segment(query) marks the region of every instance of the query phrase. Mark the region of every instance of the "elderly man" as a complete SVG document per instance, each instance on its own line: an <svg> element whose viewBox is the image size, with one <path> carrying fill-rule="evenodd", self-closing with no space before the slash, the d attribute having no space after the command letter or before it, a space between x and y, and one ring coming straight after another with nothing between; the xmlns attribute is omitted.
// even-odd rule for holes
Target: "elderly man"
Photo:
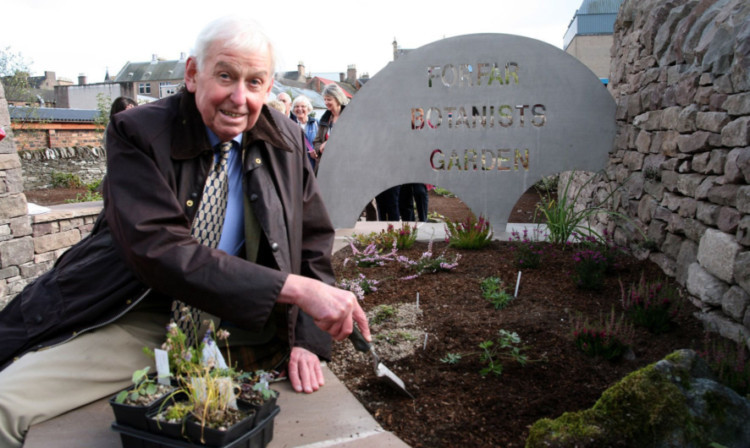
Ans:
<svg viewBox="0 0 750 448"><path fill-rule="evenodd" d="M295 390L311 393L324 384L319 358L330 358L330 340L347 338L355 321L369 340L367 320L353 293L335 288L330 256L334 234L306 155L302 130L281 114L263 106L273 82L274 52L266 37L253 24L225 17L210 24L199 35L185 71L185 90L163 100L117 114L107 128L108 172L104 187L104 209L90 235L64 254L52 269L26 288L0 312L0 447L20 446L29 426L127 387L133 371L151 362L141 349L162 344L175 299L218 318L252 348L288 353L288 376Z"/></svg>
<svg viewBox="0 0 750 448"><path fill-rule="evenodd" d="M292 99L287 93L283 92L277 95L276 99L285 105L285 115L292 119L296 122L296 117L291 113Z"/></svg>

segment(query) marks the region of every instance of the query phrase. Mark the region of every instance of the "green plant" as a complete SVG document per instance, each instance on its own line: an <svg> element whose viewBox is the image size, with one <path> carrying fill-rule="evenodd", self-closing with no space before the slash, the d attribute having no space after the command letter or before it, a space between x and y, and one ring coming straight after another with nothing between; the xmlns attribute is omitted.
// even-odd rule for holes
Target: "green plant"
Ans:
<svg viewBox="0 0 750 448"><path fill-rule="evenodd" d="M415 271L415 274L401 278L404 280L408 280L416 278L425 273L435 273L443 271L448 271L456 268L461 257L461 254L456 254L452 260L447 259L445 255L445 251L433 259L432 245L432 241L429 241L427 250L416 260L412 260L404 256L398 256L396 259L400 264L410 270Z"/></svg>
<svg viewBox="0 0 750 448"><path fill-rule="evenodd" d="M712 370L723 384L732 389L740 395L750 399L750 354L741 337L739 342L734 343L726 338L706 332L704 340L704 350L698 353L709 365Z"/></svg>
<svg viewBox="0 0 750 448"><path fill-rule="evenodd" d="M444 222L448 219L443 215L441 214L436 211L432 211L428 213L428 222Z"/></svg>
<svg viewBox="0 0 750 448"><path fill-rule="evenodd" d="M398 249L407 249L413 246L417 238L417 229L416 225L410 225L407 223L402 223L401 228L397 231L393 224L389 224L386 229L381 230L379 233L373 232L366 234L354 234L354 240L361 246L367 247L373 243L379 251L386 250L394 247Z"/></svg>
<svg viewBox="0 0 750 448"><path fill-rule="evenodd" d="M462 358L462 355L457 353L447 353L444 357L440 359L441 362L452 365L458 364Z"/></svg>
<svg viewBox="0 0 750 448"><path fill-rule="evenodd" d="M78 192L75 199L69 199L64 202L68 203L75 203L88 202L99 201L103 200L102 195L98 192L87 191L87 192L83 194Z"/></svg>
<svg viewBox="0 0 750 448"><path fill-rule="evenodd" d="M144 368L133 372L132 379L133 387L122 391L115 397L115 402L121 404L128 400L134 403L138 402L143 397L147 403L153 400L146 397L151 397L157 393L158 387L157 383L148 377L149 365Z"/></svg>
<svg viewBox="0 0 750 448"><path fill-rule="evenodd" d="M375 312L374 316L370 320L372 324L377 324L385 321L389 319L395 315L396 311L394 307L389 305L382 304L375 308Z"/></svg>
<svg viewBox="0 0 750 448"><path fill-rule="evenodd" d="M367 279L364 274L360 274L358 279L342 279L337 285L338 287L352 292L357 296L359 300L363 300L366 294L377 291L378 280L372 279Z"/></svg>
<svg viewBox="0 0 750 448"><path fill-rule="evenodd" d="M511 250L513 251L514 259L517 268L537 268L541 263L542 257L544 253L543 247L543 243L539 241L541 231L538 229L534 229L534 237L530 238L528 234L528 229L523 229L523 236L515 230L511 232L511 237L508 242L512 243Z"/></svg>
<svg viewBox="0 0 750 448"><path fill-rule="evenodd" d="M599 321L592 323L578 315L571 319L572 325L572 333L575 344L585 354L592 357L600 357L607 360L616 360L625 354L633 340L633 327L625 322L622 315L618 320L613 307L609 317L600 316Z"/></svg>
<svg viewBox="0 0 750 448"><path fill-rule="evenodd" d="M51 171L51 183L54 188L79 188L84 186L83 182L78 175L70 173L66 173L55 171Z"/></svg>
<svg viewBox="0 0 750 448"><path fill-rule="evenodd" d="M482 215L477 220L472 214L461 222L454 222L448 219L445 223L446 241L450 247L454 247L462 249L479 249L485 247L491 243L493 233L489 222Z"/></svg>
<svg viewBox="0 0 750 448"><path fill-rule="evenodd" d="M575 275L574 275L577 286L583 289L590 290L597 290L602 288L607 267L607 259L600 251L588 249L576 252L573 256Z"/></svg>
<svg viewBox="0 0 750 448"><path fill-rule="evenodd" d="M536 191L542 194L551 194L557 192L557 187L559 179L559 174L552 175L543 177L533 185Z"/></svg>
<svg viewBox="0 0 750 448"><path fill-rule="evenodd" d="M455 196L453 193L446 189L436 186L433 189L433 190L435 194L449 198L454 198Z"/></svg>
<svg viewBox="0 0 750 448"><path fill-rule="evenodd" d="M576 207L577 202L583 190L597 176L591 176L575 193L570 200L568 193L572 181L575 176L574 171L568 179L562 194L558 194L556 199L549 193L543 194L541 202L537 207L534 218L536 222L536 212L544 215L549 233L549 241L555 244L565 244L571 237L574 231L586 235L593 235L602 240L601 236L588 225L588 219L593 216L602 213L627 220L628 218L620 213L607 209L603 204L607 204L619 187L609 192L600 204L594 204L584 207Z"/></svg>
<svg viewBox="0 0 750 448"><path fill-rule="evenodd" d="M673 319L678 310L678 290L662 280L654 283L647 282L642 272L639 282L631 285L626 293L624 286L620 280L621 302L626 315L637 325L644 327L654 334L664 333L670 329L673 323Z"/></svg>
<svg viewBox="0 0 750 448"><path fill-rule="evenodd" d="M384 266L386 262L394 260L397 252L397 250L394 246L390 253L384 254L379 251L375 242L372 242L361 251L355 247L354 240L350 241L350 247L352 251L352 256L345 259L344 262L344 267L349 261L353 261L359 267L369 267Z"/></svg>
<svg viewBox="0 0 750 448"><path fill-rule="evenodd" d="M516 332L511 332L501 329L498 333L498 337L495 342L491 340L484 341L478 345L482 351L480 354L480 361L488 365L480 370L480 375L484 377L491 373L498 376L502 374L503 370L502 359L512 360L517 362L522 365L525 365L527 361L527 356L521 353L522 348L517 346L522 341Z"/></svg>
<svg viewBox="0 0 750 448"><path fill-rule="evenodd" d="M514 298L514 297L506 292L503 286L503 283L501 279L497 277L488 277L481 282L481 286L482 296L493 305L496 310L505 308Z"/></svg>

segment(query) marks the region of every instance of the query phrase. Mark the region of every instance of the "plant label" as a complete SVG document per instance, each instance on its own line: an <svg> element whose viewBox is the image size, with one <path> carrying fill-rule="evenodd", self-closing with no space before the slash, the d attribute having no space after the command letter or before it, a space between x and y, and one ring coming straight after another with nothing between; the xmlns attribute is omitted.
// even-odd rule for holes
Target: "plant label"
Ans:
<svg viewBox="0 0 750 448"><path fill-rule="evenodd" d="M222 354L217 345L212 341L208 341L205 345L202 352L202 363L207 366L213 359L213 365L218 368L223 369L227 369L228 367Z"/></svg>
<svg viewBox="0 0 750 448"><path fill-rule="evenodd" d="M157 374L157 380L159 384L170 385L170 380L171 376L169 368L169 363L168 352L164 350L160 349L154 349L155 359Z"/></svg>

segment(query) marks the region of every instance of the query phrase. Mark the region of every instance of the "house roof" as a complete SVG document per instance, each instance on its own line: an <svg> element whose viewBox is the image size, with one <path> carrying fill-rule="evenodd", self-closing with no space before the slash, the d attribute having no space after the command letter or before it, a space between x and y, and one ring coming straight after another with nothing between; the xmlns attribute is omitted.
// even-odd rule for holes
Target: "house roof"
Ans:
<svg viewBox="0 0 750 448"><path fill-rule="evenodd" d="M49 108L21 106L15 106L9 105L8 109L10 114L11 121L32 121L36 122L41 121L64 122L93 123L99 114L99 110L77 109Z"/></svg>
<svg viewBox="0 0 750 448"><path fill-rule="evenodd" d="M578 15L591 14L618 14L622 0L584 0L581 6L577 12Z"/></svg>
<svg viewBox="0 0 750 448"><path fill-rule="evenodd" d="M614 26L622 0L584 0L581 6L576 12L563 38L563 49L567 49L575 36L592 35L609 35L613 34Z"/></svg>
<svg viewBox="0 0 750 448"><path fill-rule="evenodd" d="M326 78L314 77L313 80L319 80L321 84L326 86L331 84L335 84L339 86L343 90L345 95L349 98L353 98L353 95L351 91L349 91L353 89L346 83L342 83L336 82Z"/></svg>
<svg viewBox="0 0 750 448"><path fill-rule="evenodd" d="M117 75L114 82L134 82L157 81L168 81L181 82L184 78L186 60L152 61L147 62L127 62Z"/></svg>

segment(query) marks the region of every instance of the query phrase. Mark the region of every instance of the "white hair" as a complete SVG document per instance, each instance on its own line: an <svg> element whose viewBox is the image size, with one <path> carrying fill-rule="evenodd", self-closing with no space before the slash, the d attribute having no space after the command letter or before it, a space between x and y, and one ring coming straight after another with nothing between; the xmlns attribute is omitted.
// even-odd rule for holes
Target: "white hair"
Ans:
<svg viewBox="0 0 750 448"><path fill-rule="evenodd" d="M191 55L197 60L199 70L203 70L203 64L211 46L218 42L224 47L249 52L254 52L268 49L271 70L275 71L276 56L274 47L270 39L256 22L250 19L240 18L233 16L225 16L210 22L197 36Z"/></svg>

